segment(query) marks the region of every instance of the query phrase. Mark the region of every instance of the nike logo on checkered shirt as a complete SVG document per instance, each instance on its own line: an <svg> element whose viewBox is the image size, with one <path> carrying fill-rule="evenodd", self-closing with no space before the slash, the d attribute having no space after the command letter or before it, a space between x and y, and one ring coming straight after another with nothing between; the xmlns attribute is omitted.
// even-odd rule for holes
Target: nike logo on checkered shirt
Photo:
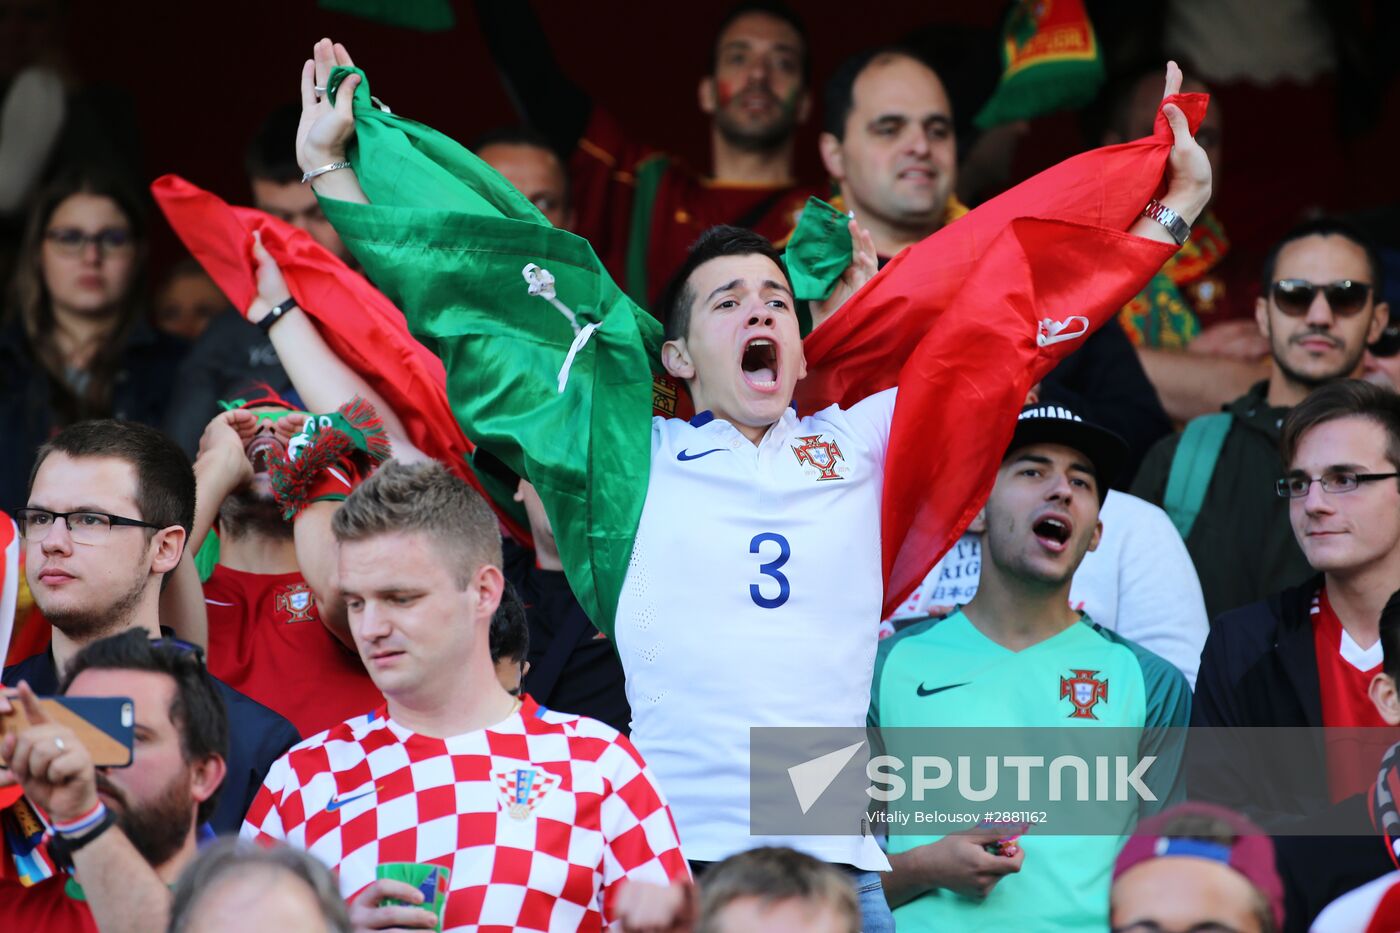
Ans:
<svg viewBox="0 0 1400 933"><path fill-rule="evenodd" d="M380 788L376 787L370 787L362 792L348 796L339 795L338 799L334 797L326 803L326 812L333 812L350 803L375 793Z"/></svg>

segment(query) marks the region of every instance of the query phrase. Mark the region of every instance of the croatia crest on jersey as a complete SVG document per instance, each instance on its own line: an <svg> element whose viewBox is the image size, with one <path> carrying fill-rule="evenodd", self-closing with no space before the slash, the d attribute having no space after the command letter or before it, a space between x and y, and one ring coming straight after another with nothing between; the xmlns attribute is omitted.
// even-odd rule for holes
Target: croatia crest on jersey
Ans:
<svg viewBox="0 0 1400 933"><path fill-rule="evenodd" d="M284 623L289 624L312 621L313 617L311 613L314 607L314 598L311 588L305 583L289 585L276 595L275 605L277 610L288 615Z"/></svg>
<svg viewBox="0 0 1400 933"><path fill-rule="evenodd" d="M558 776L541 769L531 767L495 772L493 776L507 812L513 819L524 820L531 815L534 809L559 782Z"/></svg>
<svg viewBox="0 0 1400 933"><path fill-rule="evenodd" d="M820 434L798 437L802 444L790 446L799 463L813 467L818 471L817 481L841 480L845 478L839 474L839 467L844 465L844 458L836 441L823 441Z"/></svg>
<svg viewBox="0 0 1400 933"><path fill-rule="evenodd" d="M1060 698L1069 698L1074 708L1068 718L1089 719L1097 719L1092 710L1099 700L1108 701L1108 684L1106 678L1102 680L1097 679L1097 671L1072 669L1073 677L1060 679Z"/></svg>

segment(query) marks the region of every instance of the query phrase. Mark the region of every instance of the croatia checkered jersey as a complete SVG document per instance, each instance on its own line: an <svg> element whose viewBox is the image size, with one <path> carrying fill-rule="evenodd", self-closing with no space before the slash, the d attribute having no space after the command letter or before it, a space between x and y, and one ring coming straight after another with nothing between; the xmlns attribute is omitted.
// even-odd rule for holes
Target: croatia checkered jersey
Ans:
<svg viewBox="0 0 1400 933"><path fill-rule="evenodd" d="M491 728L444 739L418 735L387 718L385 708L341 724L296 746L274 764L248 813L241 835L262 841L279 840L305 850L337 872L342 895L350 900L376 879L377 865L398 862L432 863L451 870L442 930L599 930L616 919L612 908L621 885L630 879L664 885L690 876L669 808L646 765L628 739L593 719L549 711L527 697L520 710Z"/></svg>

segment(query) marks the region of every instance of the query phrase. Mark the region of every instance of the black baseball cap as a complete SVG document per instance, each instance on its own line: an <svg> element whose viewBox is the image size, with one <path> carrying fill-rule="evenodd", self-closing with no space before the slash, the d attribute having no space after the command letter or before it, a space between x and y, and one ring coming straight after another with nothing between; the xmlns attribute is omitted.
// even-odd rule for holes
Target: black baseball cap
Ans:
<svg viewBox="0 0 1400 933"><path fill-rule="evenodd" d="M1114 432L1085 421L1082 417L1065 406L1056 404L1036 404L1025 408L1020 412L1014 434L1006 452L1008 456L1015 451L1030 445L1044 443L1062 445L1083 453L1092 462L1097 482L1100 503L1105 498L1110 484L1124 465L1128 451L1126 442Z"/></svg>

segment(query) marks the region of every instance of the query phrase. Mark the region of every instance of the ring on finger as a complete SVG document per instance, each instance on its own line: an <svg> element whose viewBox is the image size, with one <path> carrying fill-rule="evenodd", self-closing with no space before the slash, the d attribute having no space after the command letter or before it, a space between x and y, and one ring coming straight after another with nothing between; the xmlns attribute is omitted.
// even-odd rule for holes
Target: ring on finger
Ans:
<svg viewBox="0 0 1400 933"><path fill-rule="evenodd" d="M66 750L66 745L60 737L55 737L54 740L56 747L61 751Z"/></svg>
<svg viewBox="0 0 1400 933"><path fill-rule="evenodd" d="M313 86L313 91L319 94L324 94L327 90L326 86Z"/></svg>

